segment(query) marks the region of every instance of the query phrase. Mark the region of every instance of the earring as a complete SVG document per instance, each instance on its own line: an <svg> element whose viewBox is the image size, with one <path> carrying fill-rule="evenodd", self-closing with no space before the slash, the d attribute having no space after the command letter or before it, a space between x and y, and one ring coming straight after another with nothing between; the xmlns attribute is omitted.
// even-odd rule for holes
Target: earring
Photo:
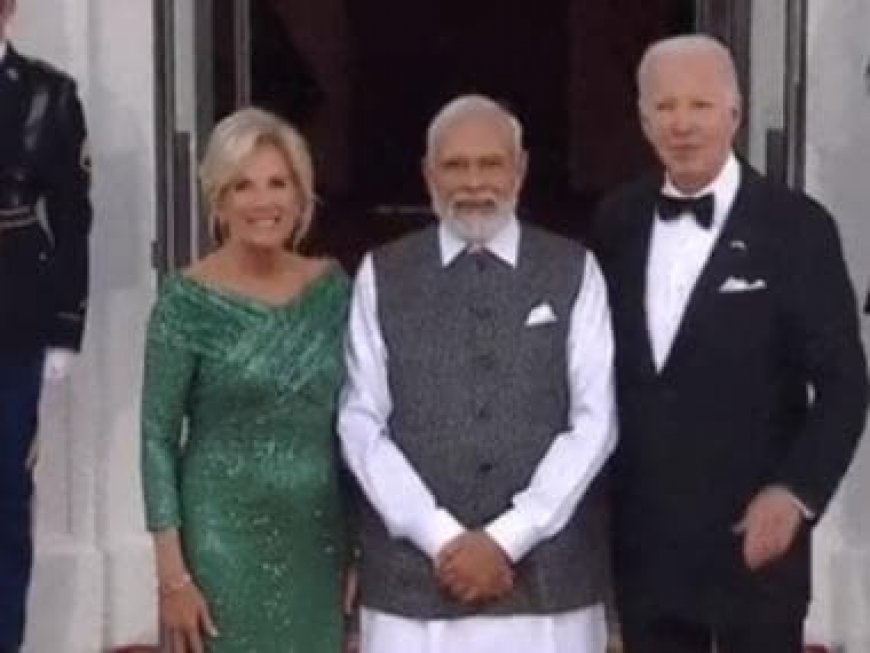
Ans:
<svg viewBox="0 0 870 653"><path fill-rule="evenodd" d="M218 214L213 213L209 215L209 231L210 235L216 244L221 245L226 241L228 234L228 227L225 221L220 218Z"/></svg>

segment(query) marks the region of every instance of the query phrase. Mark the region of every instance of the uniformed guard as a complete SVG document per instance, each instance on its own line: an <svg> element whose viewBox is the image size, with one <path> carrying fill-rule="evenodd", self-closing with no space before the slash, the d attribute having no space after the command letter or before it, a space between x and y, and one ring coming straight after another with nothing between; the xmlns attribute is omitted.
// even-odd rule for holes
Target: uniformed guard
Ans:
<svg viewBox="0 0 870 653"><path fill-rule="evenodd" d="M89 198L89 164L83 115L74 80L44 63L18 54L6 39L6 27L15 8L15 0L0 0L0 653L16 652L22 644L25 600L32 562L31 514L32 472L29 457L36 429L38 399L43 378L61 377L81 342L88 281L87 243L92 214Z"/></svg>

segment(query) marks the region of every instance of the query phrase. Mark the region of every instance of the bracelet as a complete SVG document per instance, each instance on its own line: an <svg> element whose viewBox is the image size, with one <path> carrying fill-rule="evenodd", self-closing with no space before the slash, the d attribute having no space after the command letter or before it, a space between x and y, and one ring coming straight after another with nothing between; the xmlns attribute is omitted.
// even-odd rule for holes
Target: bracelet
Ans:
<svg viewBox="0 0 870 653"><path fill-rule="evenodd" d="M173 594L183 589L192 583L192 578L188 573L184 573L182 576L172 581L164 583L158 583L158 591L161 596Z"/></svg>

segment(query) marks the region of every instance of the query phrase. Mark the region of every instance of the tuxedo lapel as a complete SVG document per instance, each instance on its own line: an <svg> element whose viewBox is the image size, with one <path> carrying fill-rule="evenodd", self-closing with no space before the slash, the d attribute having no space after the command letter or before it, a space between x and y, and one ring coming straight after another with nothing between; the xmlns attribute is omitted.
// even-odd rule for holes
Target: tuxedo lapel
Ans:
<svg viewBox="0 0 870 653"><path fill-rule="evenodd" d="M668 355L659 374L664 374L679 361L681 354L704 327L703 321L708 314L707 309L711 302L717 301L720 287L740 266L740 258L745 256L753 240L752 233L755 220L751 219L752 209L751 195L755 182L753 174L746 166L742 166L740 187L721 231L691 293Z"/></svg>
<svg viewBox="0 0 870 653"><path fill-rule="evenodd" d="M636 374L645 377L654 377L656 373L649 334L646 310L646 300L647 266L655 207L655 201L658 185L645 192L636 208L637 212L631 216L634 226L630 237L624 247L624 255L621 274L623 281L620 285L620 296L613 298L622 308L624 329L628 337L627 355L624 364L634 367Z"/></svg>

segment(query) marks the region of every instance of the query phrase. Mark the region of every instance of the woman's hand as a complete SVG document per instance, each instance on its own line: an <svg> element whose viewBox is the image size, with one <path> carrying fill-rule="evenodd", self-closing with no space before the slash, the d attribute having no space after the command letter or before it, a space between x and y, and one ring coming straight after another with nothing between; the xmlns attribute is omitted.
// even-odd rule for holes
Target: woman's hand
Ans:
<svg viewBox="0 0 870 653"><path fill-rule="evenodd" d="M183 557L178 528L170 528L154 534L157 568L160 620L168 634L171 653L204 653L204 636L217 637L218 633L203 594L193 581Z"/></svg>
<svg viewBox="0 0 870 653"><path fill-rule="evenodd" d="M216 637L218 633L208 609L204 596L186 573L182 578L160 589L159 613L161 622L168 632L171 653L201 653L205 652L204 637Z"/></svg>

